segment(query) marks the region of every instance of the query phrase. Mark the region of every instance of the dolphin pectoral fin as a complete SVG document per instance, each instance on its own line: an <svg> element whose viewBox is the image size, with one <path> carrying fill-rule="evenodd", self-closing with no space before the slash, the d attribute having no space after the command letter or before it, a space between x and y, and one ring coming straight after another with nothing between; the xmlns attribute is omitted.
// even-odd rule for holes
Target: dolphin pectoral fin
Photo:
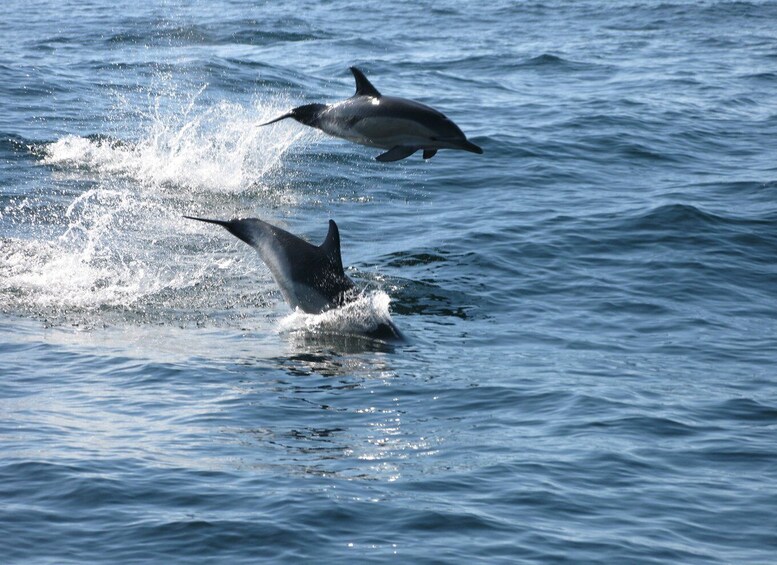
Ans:
<svg viewBox="0 0 777 565"><path fill-rule="evenodd" d="M403 146L396 146L375 158L377 161L384 162L391 162L404 159L415 153L418 149L413 147Z"/></svg>
<svg viewBox="0 0 777 565"><path fill-rule="evenodd" d="M437 149L425 149L423 152L423 159L430 159L436 155L437 151Z"/></svg>

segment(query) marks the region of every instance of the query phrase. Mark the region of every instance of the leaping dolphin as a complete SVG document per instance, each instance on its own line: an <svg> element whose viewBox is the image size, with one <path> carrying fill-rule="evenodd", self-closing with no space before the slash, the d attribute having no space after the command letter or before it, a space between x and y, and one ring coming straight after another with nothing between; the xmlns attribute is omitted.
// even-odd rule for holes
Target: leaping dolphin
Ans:
<svg viewBox="0 0 777 565"><path fill-rule="evenodd" d="M292 118L301 123L321 130L328 134L360 144L389 150L376 157L379 162L390 162L407 158L419 150L423 150L423 159L430 159L441 149L456 149L482 154L483 149L469 141L459 127L439 111L418 102L398 97L384 96L375 88L361 71L355 67L349 67L356 80L356 92L351 98L332 104L309 104L297 107L287 113L261 125L268 125L287 118Z"/></svg>
<svg viewBox="0 0 777 565"><path fill-rule="evenodd" d="M299 308L306 313L317 314L339 307L358 298L358 292L354 283L344 272L341 255L339 231L335 222L330 219L327 236L321 246L316 246L280 228L256 218L236 219L227 221L187 216L185 218L222 226L233 235L252 246L267 265L287 304L293 309ZM401 339L402 335L391 321L386 321L368 334L373 337L392 339Z"/></svg>

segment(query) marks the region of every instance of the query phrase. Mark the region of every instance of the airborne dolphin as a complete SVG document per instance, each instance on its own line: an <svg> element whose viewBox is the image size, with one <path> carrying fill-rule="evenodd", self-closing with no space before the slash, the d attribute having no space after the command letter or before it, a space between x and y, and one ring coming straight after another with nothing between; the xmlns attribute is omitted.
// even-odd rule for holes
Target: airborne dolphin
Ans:
<svg viewBox="0 0 777 565"><path fill-rule="evenodd" d="M358 292L354 283L344 272L341 255L339 231L335 222L330 220L327 236L321 246L316 246L282 229L256 218L236 219L227 221L185 216L185 218L219 225L238 238L252 246L267 265L285 300L292 309L298 308L309 314L318 314L341 306L358 298ZM393 339L401 339L402 335L392 322L388 321L380 324L370 335L374 337Z"/></svg>
<svg viewBox="0 0 777 565"><path fill-rule="evenodd" d="M297 107L289 112L262 125L267 125L290 117L301 123L321 130L328 134L364 145L389 150L375 158L379 161L387 162L400 160L410 156L419 150L423 150L423 158L428 159L434 156L439 149L457 149L482 154L484 150L469 141L459 127L439 111L418 102L398 97L384 96L375 88L361 71L355 67L349 67L356 80L356 92L351 98L332 104L310 104Z"/></svg>

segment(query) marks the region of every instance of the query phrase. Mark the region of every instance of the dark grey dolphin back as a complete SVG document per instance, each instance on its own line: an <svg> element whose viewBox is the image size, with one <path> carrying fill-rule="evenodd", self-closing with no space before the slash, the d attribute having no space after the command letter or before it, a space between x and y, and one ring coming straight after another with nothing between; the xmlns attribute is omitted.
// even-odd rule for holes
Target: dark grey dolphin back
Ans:
<svg viewBox="0 0 777 565"><path fill-rule="evenodd" d="M226 221L186 217L222 226L235 236L252 246L268 266L286 301L293 308L298 307L308 313L318 313L341 305L348 301L351 290L355 288L354 283L345 275L341 257L339 231L334 221L330 220L328 234L321 246L316 246L287 231L256 218Z"/></svg>

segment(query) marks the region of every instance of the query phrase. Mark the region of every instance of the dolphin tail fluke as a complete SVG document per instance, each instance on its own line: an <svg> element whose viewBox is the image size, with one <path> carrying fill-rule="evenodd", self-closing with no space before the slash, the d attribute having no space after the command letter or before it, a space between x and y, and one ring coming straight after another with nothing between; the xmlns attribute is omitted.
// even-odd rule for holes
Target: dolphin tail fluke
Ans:
<svg viewBox="0 0 777 565"><path fill-rule="evenodd" d="M391 162L404 159L410 156L416 152L418 148L403 146L396 146L388 151L376 157L375 159L380 162Z"/></svg>

